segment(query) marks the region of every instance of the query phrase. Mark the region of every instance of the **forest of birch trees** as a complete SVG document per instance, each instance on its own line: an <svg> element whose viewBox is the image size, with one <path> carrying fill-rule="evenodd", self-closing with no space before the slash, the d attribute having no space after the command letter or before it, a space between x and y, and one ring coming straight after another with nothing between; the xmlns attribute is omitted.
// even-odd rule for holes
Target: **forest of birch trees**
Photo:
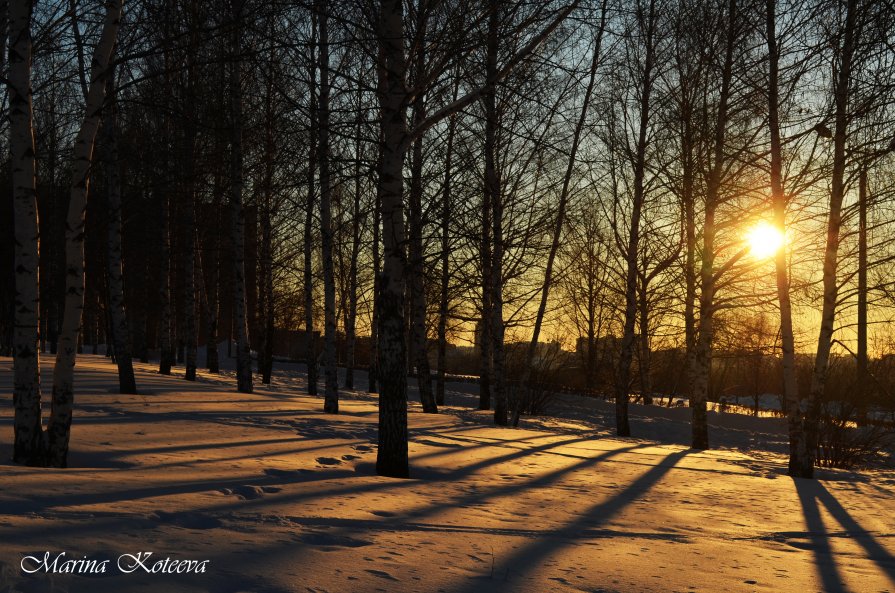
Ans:
<svg viewBox="0 0 895 593"><path fill-rule="evenodd" d="M789 427L789 475L811 477L830 422L870 426L895 410L895 275L895 5L877 0L295 0L4 0L0 14L4 79L1 177L7 189L1 204L0 354L15 356L15 461L66 468L70 433L78 428L74 379L79 353L115 356L122 393L139 393L132 360L193 382L200 373L229 373L235 392L270 383L281 360L305 363L308 394L319 394L321 410L338 415L341 389L378 393L378 474L408 476L408 400L418 399L425 414L450 404L445 384L460 377L478 382L479 409L492 411L495 425L517 426L521 416L540 412L550 393L569 390L615 401L617 435L630 437L629 404L690 405L693 449L713 446L706 412L717 404L778 396Z"/></svg>

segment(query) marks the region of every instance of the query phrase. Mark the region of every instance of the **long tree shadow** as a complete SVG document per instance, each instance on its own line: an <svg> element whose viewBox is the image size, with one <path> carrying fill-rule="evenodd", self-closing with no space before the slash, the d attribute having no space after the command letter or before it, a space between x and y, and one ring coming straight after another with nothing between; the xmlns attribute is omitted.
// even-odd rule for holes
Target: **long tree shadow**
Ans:
<svg viewBox="0 0 895 593"><path fill-rule="evenodd" d="M270 504L279 504L346 493L366 493L406 488L419 482L415 480L389 480L365 485L356 484L323 492L304 492L249 501L234 502L170 514L164 521L179 526L182 521L187 527L204 529L224 526L217 517L228 517L227 511L243 512L248 504L256 511ZM376 521L345 521L333 520L327 533L329 538L354 537L360 532L381 531L438 531L440 526L421 521L445 510L443 505L433 502L400 515ZM542 475L523 484L514 484L481 491L472 491L452 502L450 506L460 508L483 504L493 498L515 494L521 487L529 488L546 487L558 481L567 473L593 466L616 455L638 449L644 445L634 446L607 451L595 457L583 459L572 465ZM34 511L34 504L55 502L67 506L93 502L140 499L165 494L174 494L217 489L235 482L210 480L187 484L172 484L155 488L139 488L127 491L118 491L107 495L92 493L74 497L66 496L63 501L53 501L46 497L43 501L30 501L21 508L11 509L18 514ZM79 526L79 534L133 531L158 526L161 522L155 517L99 513L88 524ZM304 482L341 476L335 472L325 476L299 476L290 474L287 479L278 473L268 476L266 480L236 479L235 483L258 485L272 485L295 481ZM29 538L45 539L66 532L71 528L67 520L60 525L35 526L28 531ZM526 451L520 451L461 468L456 474L458 478L472 473L484 465L518 457ZM78 512L46 513L47 518L77 518ZM296 549L271 547L269 555L297 553ZM592 530L594 538L612 537L611 533ZM539 449L562 446L567 440L543 445ZM303 518L287 517L298 525L305 522ZM330 522L324 518L321 525Z"/></svg>
<svg viewBox="0 0 895 593"><path fill-rule="evenodd" d="M451 500L449 506L432 500L422 506L397 513L390 513L381 520L346 519L326 517L283 517L295 524L310 527L327 528L324 535L331 540L354 539L366 533L383 532L448 532L460 530L471 533L530 536L534 533L548 537L550 542L556 542L556 533L497 527L465 528L449 523L431 521L434 517L448 510L479 507L491 504L498 498L518 495L520 491L526 491L551 487L572 473L590 469L611 458L646 447L646 445L634 445L605 451L592 457L582 458L570 465L553 470L521 483L515 483L482 490L472 490ZM600 528L598 521L593 521L586 527L560 529L560 536L567 538L591 537L595 539L616 537L616 532ZM373 484L355 491L368 493L383 488L404 488L415 483L412 479ZM283 548L272 548L265 554L269 559L281 555L289 555L290 562L300 562L302 551ZM284 504L284 497L252 501L254 510L258 510L269 504ZM632 537L671 539L681 539L674 535L633 533L628 535ZM633 492L640 488L644 491L649 488L642 478L628 488ZM455 473L457 478L473 473L467 466ZM214 508L216 515L229 508L236 510L235 505ZM294 495L285 497L289 502L295 502L305 496ZM307 544L320 544L314 540L308 540ZM682 457L686 453L674 454ZM319 491L314 497L322 496ZM553 443L554 447L563 443ZM514 454L505 457L518 457ZM494 463L497 459L487 460Z"/></svg>
<svg viewBox="0 0 895 593"><path fill-rule="evenodd" d="M878 542L871 532L861 526L822 483L814 480L793 479L802 506L812 550L814 552L816 568L826 591L848 591L839 571L830 544L830 536L820 514L821 503L844 530L844 536L860 545L865 551L869 560L873 561L894 585L895 583L895 557Z"/></svg>
<svg viewBox="0 0 895 593"><path fill-rule="evenodd" d="M595 530L618 514L621 510L649 491L670 470L691 451L685 450L675 453L671 453L611 498L590 507L556 530L544 533L524 546L503 562L504 571L497 571L498 574L520 572L514 567L523 567L527 570L541 565L545 558L559 551L571 541L580 538L585 529ZM483 590L483 579L491 581L495 576L486 577L474 578L464 586L452 589L458 593L471 593ZM618 537L634 537L634 533L617 532Z"/></svg>
<svg viewBox="0 0 895 593"><path fill-rule="evenodd" d="M57 506L72 508L80 506L153 498L159 496L181 495L218 490L236 485L265 486L279 486L296 482L307 482L337 478L350 479L349 484L320 491L304 491L251 501L253 507L257 508L272 504L277 504L349 494L355 495L406 488L419 482L415 480L386 480L359 483L353 479L360 475L351 470L335 470L317 471L307 474L297 471L280 471L268 470L265 474L252 476L247 475L205 480L178 481L161 484L149 484L103 492L88 492L64 495L38 495L4 505L3 513L19 514L30 513L45 513ZM526 455L585 440L586 436L538 445L530 449L515 450L508 454L482 460L465 466L454 472L453 479L460 479L493 464L510 461ZM247 501L237 501L201 510L214 512L237 511L243 509ZM537 478L536 483L543 483L558 479L552 473ZM601 457L584 459L574 466L598 462ZM45 535L52 534L54 527L37 529ZM605 458L629 449L621 449L607 452ZM476 493L472 495L473 499L484 495ZM431 511L435 512L441 508L432 506ZM507 491L519 485L507 487ZM554 473L565 473L565 469Z"/></svg>

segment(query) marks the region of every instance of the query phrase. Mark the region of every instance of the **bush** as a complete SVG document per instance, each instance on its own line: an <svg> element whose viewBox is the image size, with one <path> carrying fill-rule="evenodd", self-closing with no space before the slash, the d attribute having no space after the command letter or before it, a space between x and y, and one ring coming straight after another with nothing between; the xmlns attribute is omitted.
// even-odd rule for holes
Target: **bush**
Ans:
<svg viewBox="0 0 895 593"><path fill-rule="evenodd" d="M854 410L852 406L837 405L834 412L829 405L824 408L819 423L818 443L816 455L817 466L844 469L849 469L867 464L892 442L895 435L891 427L881 424L857 427L850 419Z"/></svg>

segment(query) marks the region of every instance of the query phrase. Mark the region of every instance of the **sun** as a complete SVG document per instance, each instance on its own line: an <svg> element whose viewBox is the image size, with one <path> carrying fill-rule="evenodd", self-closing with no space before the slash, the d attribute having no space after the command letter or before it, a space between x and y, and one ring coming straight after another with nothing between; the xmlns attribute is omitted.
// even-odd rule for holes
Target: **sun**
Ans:
<svg viewBox="0 0 895 593"><path fill-rule="evenodd" d="M750 252L753 257L762 259L774 256L784 244L784 236L779 228L767 222L762 221L750 229L746 236Z"/></svg>

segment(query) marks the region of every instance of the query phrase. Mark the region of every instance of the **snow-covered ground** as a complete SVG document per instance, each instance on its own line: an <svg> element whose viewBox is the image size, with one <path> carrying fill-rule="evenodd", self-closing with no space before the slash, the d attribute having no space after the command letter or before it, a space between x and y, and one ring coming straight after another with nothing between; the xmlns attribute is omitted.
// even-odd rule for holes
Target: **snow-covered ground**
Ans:
<svg viewBox="0 0 895 593"><path fill-rule="evenodd" d="M895 591L895 470L855 472L821 471L818 481L793 480L784 475L785 427L783 420L710 413L713 452L688 451L688 409L632 406L634 439L611 438L612 406L602 401L565 395L555 406L557 417L525 419L520 430L494 428L488 413L473 410L475 384L451 383L446 413L428 416L410 404L412 480L387 479L374 476L377 413L374 396L343 391L339 416L323 415L321 399L304 395L304 376L299 366L279 365L273 384L250 395L235 393L231 376L212 377L202 373L197 383L156 375L153 365L137 365L140 396L117 395L115 369L106 358L88 355L78 357L76 404L69 470L25 468L11 464L12 415L10 358L0 359L0 462L0 592L74 591L251 592L540 592L847 591L855 593ZM106 573L85 576L22 574L23 556L52 560L63 551L66 559L106 561ZM116 564L122 556L126 570L140 552L152 552L148 568L158 559L195 560L191 572L148 575L141 567L124 575Z"/></svg>

